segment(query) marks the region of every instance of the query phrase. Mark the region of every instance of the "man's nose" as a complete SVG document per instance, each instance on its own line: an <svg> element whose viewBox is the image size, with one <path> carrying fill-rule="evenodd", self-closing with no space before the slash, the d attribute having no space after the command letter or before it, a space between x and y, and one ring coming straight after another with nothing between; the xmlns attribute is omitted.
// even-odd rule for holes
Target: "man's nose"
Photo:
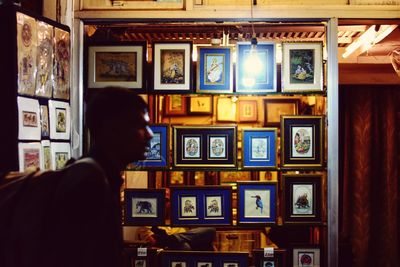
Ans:
<svg viewBox="0 0 400 267"><path fill-rule="evenodd" d="M146 128L146 136L148 140L152 139L154 135L154 134L150 127L148 125Z"/></svg>

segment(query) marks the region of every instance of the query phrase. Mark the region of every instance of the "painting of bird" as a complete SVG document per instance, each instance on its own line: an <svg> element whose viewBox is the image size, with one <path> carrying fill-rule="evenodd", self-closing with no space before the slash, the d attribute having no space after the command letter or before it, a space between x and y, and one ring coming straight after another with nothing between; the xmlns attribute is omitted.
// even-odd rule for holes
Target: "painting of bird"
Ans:
<svg viewBox="0 0 400 267"><path fill-rule="evenodd" d="M262 213L263 209L263 203L261 197L258 195L254 195L256 196L251 196L252 198L256 198L255 205L256 203L256 209L260 208L260 213Z"/></svg>

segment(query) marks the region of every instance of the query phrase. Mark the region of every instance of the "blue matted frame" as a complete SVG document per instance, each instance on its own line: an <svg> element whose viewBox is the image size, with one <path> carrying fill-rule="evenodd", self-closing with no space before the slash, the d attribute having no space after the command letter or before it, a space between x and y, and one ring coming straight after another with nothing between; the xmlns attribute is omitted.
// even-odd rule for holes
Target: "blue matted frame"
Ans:
<svg viewBox="0 0 400 267"><path fill-rule="evenodd" d="M148 168L155 169L164 169L168 167L169 163L168 151L169 151L168 143L169 137L169 126L166 124L155 124L150 126L153 133L153 138L150 142L150 149L147 154L146 160L136 162L136 166L146 169Z"/></svg>
<svg viewBox="0 0 400 267"><path fill-rule="evenodd" d="M250 225L261 224L275 224L276 220L277 189L277 183L273 182L247 182L237 182L238 198L238 213L237 222L239 225L252 224ZM269 206L269 210L265 209Z"/></svg>
<svg viewBox="0 0 400 267"><path fill-rule="evenodd" d="M161 252L161 257L162 267L197 267L204 266L205 262L206 263L212 264L207 266L224 267L247 267L249 262L248 256L248 252L228 252L206 251L165 251L165 250ZM181 265L177 264L181 262Z"/></svg>
<svg viewBox="0 0 400 267"><path fill-rule="evenodd" d="M192 187L171 187L171 225L185 225L192 226L197 225L201 226L208 225L232 225L232 190L230 186L206 186L198 187L194 186Z"/></svg>
<svg viewBox="0 0 400 267"><path fill-rule="evenodd" d="M247 66L246 62L249 58L251 46L250 42L238 42L236 50L237 55L236 66L236 86L235 91L236 93L257 94L276 92L277 90L276 80L277 74L275 56L275 43L269 42L261 42L257 44L256 49L258 58L261 64L261 68L258 74L254 74L254 66ZM249 77L254 78L252 83L248 82Z"/></svg>
<svg viewBox="0 0 400 267"><path fill-rule="evenodd" d="M124 219L124 225L165 225L165 189L124 189L124 204L125 208Z"/></svg>
<svg viewBox="0 0 400 267"><path fill-rule="evenodd" d="M232 47L198 47L198 54L197 77L197 82L196 93L232 93L233 89Z"/></svg>
<svg viewBox="0 0 400 267"><path fill-rule="evenodd" d="M269 168L274 169L277 167L277 128L251 128L247 129L242 129L242 167L245 169Z"/></svg>

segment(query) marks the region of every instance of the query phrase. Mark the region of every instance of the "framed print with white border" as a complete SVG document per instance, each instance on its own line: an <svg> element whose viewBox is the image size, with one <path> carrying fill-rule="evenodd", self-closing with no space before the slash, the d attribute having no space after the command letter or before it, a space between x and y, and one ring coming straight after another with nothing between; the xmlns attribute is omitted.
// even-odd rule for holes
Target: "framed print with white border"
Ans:
<svg viewBox="0 0 400 267"><path fill-rule="evenodd" d="M323 266L322 263L321 250L320 246L316 245L312 245L306 244L304 245L292 245L292 266L295 267L318 267Z"/></svg>
<svg viewBox="0 0 400 267"><path fill-rule="evenodd" d="M42 150L43 166L43 170L51 170L52 168L51 148L51 142L48 140L42 140L41 142Z"/></svg>
<svg viewBox="0 0 400 267"><path fill-rule="evenodd" d="M52 142L51 145L51 152L52 164L53 170L55 170L62 169L70 158L71 152L70 144L69 143L59 142Z"/></svg>
<svg viewBox="0 0 400 267"><path fill-rule="evenodd" d="M43 162L42 147L40 142L24 143L19 142L21 143L18 143L19 161L19 171L21 172L28 171L32 171L43 168Z"/></svg>
<svg viewBox="0 0 400 267"><path fill-rule="evenodd" d="M68 140L70 137L70 126L71 122L70 113L70 108L69 103L65 102L57 101L53 100L49 100L48 104L49 106L50 131L50 139Z"/></svg>
<svg viewBox="0 0 400 267"><path fill-rule="evenodd" d="M242 130L242 167L251 169L262 168L262 169L269 168L273 169L277 167L277 128L246 128Z"/></svg>
<svg viewBox="0 0 400 267"><path fill-rule="evenodd" d="M17 96L18 110L18 138L21 140L41 140L41 130L40 115L39 100L23 97Z"/></svg>
<svg viewBox="0 0 400 267"><path fill-rule="evenodd" d="M283 57L282 64L282 92L323 92L323 63L322 42L284 43L282 45L282 53Z"/></svg>

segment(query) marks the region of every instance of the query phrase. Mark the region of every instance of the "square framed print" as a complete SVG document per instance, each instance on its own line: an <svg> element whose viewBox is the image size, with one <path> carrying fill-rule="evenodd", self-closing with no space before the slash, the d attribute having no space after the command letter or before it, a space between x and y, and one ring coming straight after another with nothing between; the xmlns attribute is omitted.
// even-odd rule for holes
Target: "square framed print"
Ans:
<svg viewBox="0 0 400 267"><path fill-rule="evenodd" d="M164 116L182 116L187 115L187 100L186 96L180 95L166 95L164 99Z"/></svg>
<svg viewBox="0 0 400 267"><path fill-rule="evenodd" d="M323 165L323 158L324 136L325 132L324 127L324 116L282 116L281 123L281 167L286 169L303 168L321 168Z"/></svg>
<svg viewBox="0 0 400 267"><path fill-rule="evenodd" d="M284 223L321 223L322 219L321 213L322 201L322 175L306 174L282 174L283 193L284 197L283 214Z"/></svg>
<svg viewBox="0 0 400 267"><path fill-rule="evenodd" d="M239 122L257 122L258 118L257 114L258 106L258 101L256 100L239 100L238 103L238 107L239 111L238 114L238 118Z"/></svg>
<svg viewBox="0 0 400 267"><path fill-rule="evenodd" d="M198 47L197 81L197 93L232 93L233 88L232 55L232 48L228 47L221 47L223 46L213 47L208 46L206 47Z"/></svg>
<svg viewBox="0 0 400 267"><path fill-rule="evenodd" d="M136 166L146 169L146 168L150 168L163 169L168 167L169 161L169 153L168 155L169 147L169 142L168 144L169 136L169 126L166 124L156 124L150 125L150 129L151 129L153 133L153 137L150 141L150 146L147 152L145 160L136 162Z"/></svg>
<svg viewBox="0 0 400 267"><path fill-rule="evenodd" d="M192 167L201 168L235 168L237 164L236 126L204 126L194 125L192 126L173 126L173 166L176 167L188 168Z"/></svg>
<svg viewBox="0 0 400 267"><path fill-rule="evenodd" d="M153 44L153 59L154 81L153 91L160 93L190 93L192 90L192 49L192 42L157 42Z"/></svg>
<svg viewBox="0 0 400 267"><path fill-rule="evenodd" d="M39 100L23 97L17 96L18 112L18 138L21 140L40 140L41 138L40 110L39 105Z"/></svg>
<svg viewBox="0 0 400 267"><path fill-rule="evenodd" d="M49 108L50 130L50 138L53 139L68 140L70 137L70 127L71 123L70 112L70 108L69 103L60 101L50 100L48 101Z"/></svg>
<svg viewBox="0 0 400 267"><path fill-rule="evenodd" d="M299 99L297 98L287 98L283 99L264 99L264 126L280 126L281 115L298 115Z"/></svg>
<svg viewBox="0 0 400 267"><path fill-rule="evenodd" d="M51 152L52 166L53 170L58 170L63 168L68 160L69 160L71 156L71 152L70 143L64 142L52 142L51 145Z"/></svg>
<svg viewBox="0 0 400 267"><path fill-rule="evenodd" d="M30 171L34 171L39 169L43 169L43 157L41 143L39 142L24 143L20 142L19 144L18 142L19 165L19 171L21 172Z"/></svg>
<svg viewBox="0 0 400 267"><path fill-rule="evenodd" d="M189 114L194 115L211 115L213 112L213 97L211 96L207 96L201 95L199 96L192 96L190 97L189 106Z"/></svg>
<svg viewBox="0 0 400 267"><path fill-rule="evenodd" d="M125 203L124 221L125 225L165 225L165 189L125 189L124 192L124 205Z"/></svg>
<svg viewBox="0 0 400 267"><path fill-rule="evenodd" d="M249 182L238 182L238 224L275 224L276 216L277 184L270 182Z"/></svg>
<svg viewBox="0 0 400 267"><path fill-rule="evenodd" d="M242 167L245 169L253 169L260 168L264 169L268 168L275 169L277 166L277 128L250 128L242 130Z"/></svg>
<svg viewBox="0 0 400 267"><path fill-rule="evenodd" d="M272 249L270 248L272 247L265 247L267 248L263 248L253 249L252 252L253 256L254 264L255 267L284 267L288 265L286 265L287 253L286 249L278 248L272 248L273 249L273 253L272 255L268 254L268 249Z"/></svg>
<svg viewBox="0 0 400 267"><path fill-rule="evenodd" d="M323 266L322 261L321 253L321 249L320 246L316 245L311 245L307 244L303 245L299 245L295 244L297 245L292 245L292 266L295 267L318 267Z"/></svg>
<svg viewBox="0 0 400 267"><path fill-rule="evenodd" d="M210 225L231 225L232 221L232 191L230 186L180 186L171 187L171 225Z"/></svg>
<svg viewBox="0 0 400 267"><path fill-rule="evenodd" d="M217 102L217 121L220 122L236 122L236 104L232 99L231 97L218 97Z"/></svg>
<svg viewBox="0 0 400 267"><path fill-rule="evenodd" d="M236 49L237 58L236 63L236 92L238 93L255 94L260 93L260 94L276 92L276 75L275 47L275 43L259 42L255 48L253 48L250 42L238 42Z"/></svg>
<svg viewBox="0 0 400 267"><path fill-rule="evenodd" d="M322 42L303 42L301 43L282 43L282 50L283 58L282 63L282 92L323 92L323 63Z"/></svg>
<svg viewBox="0 0 400 267"><path fill-rule="evenodd" d="M93 45L88 48L88 88L101 88L109 86L115 86L129 88L139 92L144 91L146 86L144 76L145 76L146 48L146 42L130 42L129 45L120 45L119 43L106 45Z"/></svg>

